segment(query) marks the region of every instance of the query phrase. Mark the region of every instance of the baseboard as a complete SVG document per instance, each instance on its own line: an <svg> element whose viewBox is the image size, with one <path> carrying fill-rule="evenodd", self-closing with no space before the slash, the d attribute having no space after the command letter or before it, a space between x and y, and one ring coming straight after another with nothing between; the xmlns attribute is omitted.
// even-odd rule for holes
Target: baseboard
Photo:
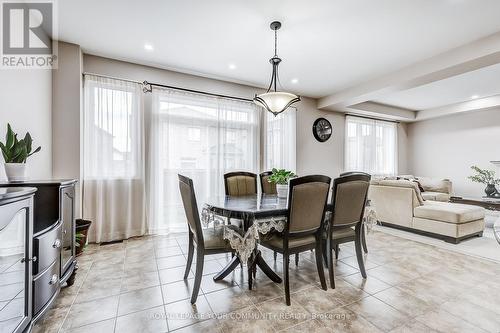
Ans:
<svg viewBox="0 0 500 333"><path fill-rule="evenodd" d="M454 244L458 244L463 240L477 236L482 237L483 231L460 237L457 238L438 234L417 229L407 227L399 225L383 222L379 222L380 225L389 227L418 234L421 235L435 238L440 239L448 243Z"/></svg>

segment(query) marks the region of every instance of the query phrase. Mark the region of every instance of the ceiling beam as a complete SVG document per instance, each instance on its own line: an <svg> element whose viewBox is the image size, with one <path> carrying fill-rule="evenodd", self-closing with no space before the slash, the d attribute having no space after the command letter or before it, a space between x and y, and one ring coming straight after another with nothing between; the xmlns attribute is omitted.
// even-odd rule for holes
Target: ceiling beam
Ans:
<svg viewBox="0 0 500 333"><path fill-rule="evenodd" d="M428 109L416 112L416 116L415 121L418 121L447 116L456 114L461 113L483 110L500 107L500 95L495 95L487 97L473 100L457 103L452 104L431 109Z"/></svg>
<svg viewBox="0 0 500 333"><path fill-rule="evenodd" d="M355 114L359 114L367 116L400 121L415 121L416 112L415 111L375 102L365 102L353 105L345 110L345 112Z"/></svg>
<svg viewBox="0 0 500 333"><path fill-rule="evenodd" d="M321 109L341 111L354 105L376 99L389 93L413 88L492 65L500 63L500 31L488 36L417 63L392 73L370 81L352 88L341 91L319 99L317 106Z"/></svg>

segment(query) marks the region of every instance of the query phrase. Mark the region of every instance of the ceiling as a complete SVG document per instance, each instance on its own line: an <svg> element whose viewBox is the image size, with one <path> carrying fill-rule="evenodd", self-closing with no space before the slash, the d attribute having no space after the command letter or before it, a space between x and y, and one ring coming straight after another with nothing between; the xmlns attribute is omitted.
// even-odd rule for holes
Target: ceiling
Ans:
<svg viewBox="0 0 500 333"><path fill-rule="evenodd" d="M411 89L393 93L389 95L375 100L375 102L412 110L425 110L486 97L500 94L500 64L496 64L449 78L443 80L437 81Z"/></svg>
<svg viewBox="0 0 500 333"><path fill-rule="evenodd" d="M320 97L354 86L488 35L500 30L500 0L482 0L478 6L478 0L315 0L311 1L297 0L223 0L162 0L133 1L129 0L65 0L58 2L59 40L80 44L84 52L164 68L263 87L267 86L271 68L268 59L273 55L273 35L268 24L275 19L282 20L283 26L279 32L278 55L284 59L280 69L281 83L286 89L305 96ZM380 102L418 109L425 108L455 99L454 92L450 92L438 81L435 87L423 87L381 99ZM462 97L483 92L469 84L469 91L461 85L468 80L457 77L449 80L456 87L463 88ZM434 93L434 98L422 102L420 96ZM155 50L149 51L144 49L145 42L151 44ZM492 80L494 76L483 73L488 79ZM482 79L475 77L476 82L482 83Z"/></svg>

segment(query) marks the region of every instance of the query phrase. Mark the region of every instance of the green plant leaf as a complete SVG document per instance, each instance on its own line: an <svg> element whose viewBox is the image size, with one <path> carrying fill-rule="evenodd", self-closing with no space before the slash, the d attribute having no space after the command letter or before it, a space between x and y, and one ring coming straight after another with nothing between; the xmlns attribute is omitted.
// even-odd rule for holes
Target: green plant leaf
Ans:
<svg viewBox="0 0 500 333"><path fill-rule="evenodd" d="M27 153L29 154L31 152L32 146L32 141L33 141L29 132L28 132L25 134L24 141L26 145Z"/></svg>
<svg viewBox="0 0 500 333"><path fill-rule="evenodd" d="M6 142L5 145L8 149L11 149L14 143L15 134L14 133L11 128L10 124L7 124Z"/></svg>
<svg viewBox="0 0 500 333"><path fill-rule="evenodd" d="M0 148L2 152L2 153L5 163L10 163L10 157L9 153L10 153L6 146L1 142L0 143Z"/></svg>

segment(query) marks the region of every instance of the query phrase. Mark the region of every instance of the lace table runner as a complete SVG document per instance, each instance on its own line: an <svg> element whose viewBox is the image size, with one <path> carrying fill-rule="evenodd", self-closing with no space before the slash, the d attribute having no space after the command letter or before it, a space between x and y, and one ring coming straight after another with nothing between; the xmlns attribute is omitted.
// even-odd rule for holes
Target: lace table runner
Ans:
<svg viewBox="0 0 500 333"><path fill-rule="evenodd" d="M201 220L204 226L208 228L211 223L214 228L220 225L224 226L223 238L229 241L230 245L236 252L242 262L246 263L254 250L259 239L259 234L267 234L273 229L279 232L283 231L287 222L286 217L283 216L271 217L264 219L255 220L250 228L242 235L233 229L225 227L226 218L216 214L206 207L202 209ZM375 209L371 206L367 206L365 209L364 218L363 217L368 233L372 230L373 226L377 224L377 218ZM327 212L326 219L330 218L331 213Z"/></svg>

